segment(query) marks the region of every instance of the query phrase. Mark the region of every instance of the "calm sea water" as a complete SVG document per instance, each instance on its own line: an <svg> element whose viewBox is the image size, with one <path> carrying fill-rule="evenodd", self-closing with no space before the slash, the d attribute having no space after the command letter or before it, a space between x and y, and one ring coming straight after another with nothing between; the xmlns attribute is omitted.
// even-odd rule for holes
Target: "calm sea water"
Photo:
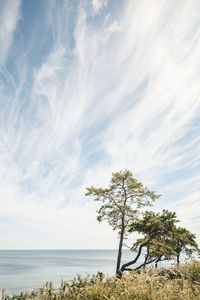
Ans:
<svg viewBox="0 0 200 300"><path fill-rule="evenodd" d="M8 294L17 294L23 291L30 291L39 288L48 281L52 281L55 287L59 285L62 279L65 280L71 280L76 274L86 275L87 273L91 274L95 274L100 271L108 275L113 275L115 272L115 267L117 254L117 250L27 250L0 250L0 289L3 288L7 289ZM131 260L135 255L128 250L124 250L123 255L123 261L125 262Z"/></svg>

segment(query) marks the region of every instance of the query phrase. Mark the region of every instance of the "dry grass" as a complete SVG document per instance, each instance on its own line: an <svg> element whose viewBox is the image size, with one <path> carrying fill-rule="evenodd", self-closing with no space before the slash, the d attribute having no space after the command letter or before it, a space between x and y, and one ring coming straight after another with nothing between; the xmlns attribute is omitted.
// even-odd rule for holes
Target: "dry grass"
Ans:
<svg viewBox="0 0 200 300"><path fill-rule="evenodd" d="M117 300L187 300L200 300L200 261L192 261L185 265L167 270L155 270L151 269L133 273L128 275L124 275L121 280L114 277L104 278L102 273L99 273L95 276L83 278L79 276L70 282L62 282L60 288L55 291L51 283L47 283L43 288L29 294L23 294L13 297L3 296L3 300L18 299L40 299L47 300L53 299L58 300L65 299L100 300L108 299Z"/></svg>

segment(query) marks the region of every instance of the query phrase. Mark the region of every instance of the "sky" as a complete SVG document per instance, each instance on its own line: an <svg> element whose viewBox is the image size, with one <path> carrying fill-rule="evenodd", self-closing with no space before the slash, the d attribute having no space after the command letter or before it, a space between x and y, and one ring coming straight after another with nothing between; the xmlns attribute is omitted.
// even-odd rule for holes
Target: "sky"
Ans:
<svg viewBox="0 0 200 300"><path fill-rule="evenodd" d="M199 242L200 214L200 117L200 2L195 0L159 0L45 0L0 0L0 249L75 249L118 248L117 234L105 222L100 224L96 220L98 205L93 199L85 196L85 188L91 186L108 187L112 172L129 169L137 179L150 189L162 195L151 209L158 211L165 209L176 211L180 224L195 233Z"/></svg>

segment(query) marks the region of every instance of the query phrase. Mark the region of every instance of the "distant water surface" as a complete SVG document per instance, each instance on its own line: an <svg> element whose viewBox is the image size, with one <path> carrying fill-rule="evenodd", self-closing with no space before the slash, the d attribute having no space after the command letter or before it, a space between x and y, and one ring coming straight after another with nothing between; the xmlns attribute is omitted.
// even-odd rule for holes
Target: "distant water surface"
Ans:
<svg viewBox="0 0 200 300"><path fill-rule="evenodd" d="M55 287L59 285L62 279L65 280L71 280L76 274L86 275L87 273L91 274L95 274L100 271L108 275L112 275L115 273L115 269L117 254L117 250L0 250L0 289L3 288L7 289L8 294L17 294L23 291L30 291L39 288L48 281L52 281ZM124 250L123 255L123 262L130 261L134 256L134 254L128 250Z"/></svg>

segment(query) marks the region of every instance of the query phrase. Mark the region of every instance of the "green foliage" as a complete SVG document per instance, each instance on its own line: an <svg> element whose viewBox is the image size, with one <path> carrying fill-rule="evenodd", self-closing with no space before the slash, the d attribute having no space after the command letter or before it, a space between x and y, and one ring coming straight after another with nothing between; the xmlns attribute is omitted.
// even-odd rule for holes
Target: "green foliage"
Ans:
<svg viewBox="0 0 200 300"><path fill-rule="evenodd" d="M95 201L103 202L98 212L97 220L100 222L104 220L107 220L114 230L118 229L120 233L123 221L126 228L130 223L138 214L139 208L151 205L152 201L156 200L160 195L156 195L154 191L150 191L147 187L144 187L142 183L136 180L133 176L133 174L128 170L112 173L112 176L110 184L108 188L97 188L93 187L87 188L86 196L92 196ZM124 220L121 219L124 218Z"/></svg>
<svg viewBox="0 0 200 300"><path fill-rule="evenodd" d="M170 212L167 210L163 210L162 213L156 213L151 211L147 211L143 214L143 218L135 221L129 226L129 232L133 232L136 231L143 234L143 238L137 239L137 241L133 244L132 249L134 251L140 251L146 249L146 254L144 262L137 269L153 262L157 263L163 260L169 260L175 257L177 258L177 262L178 264L181 251L186 255L191 256L195 251L199 252L198 246L195 240L195 235L190 232L184 228L178 227L177 228L176 223L180 222L177 219L175 212ZM124 265L121 269L126 269L126 267L131 265L130 262ZM135 259L132 264L138 262Z"/></svg>
<svg viewBox="0 0 200 300"><path fill-rule="evenodd" d="M132 222L138 218L140 208L146 206L150 206L154 200L155 200L161 195L156 195L154 191L151 191L140 182L135 179L132 173L128 170L112 173L112 177L108 188L97 188L93 187L87 188L86 196L91 196L95 199L93 200L102 202L102 205L97 213L98 213L97 220L100 222L106 219L113 230L118 230L120 240L119 243L116 271L117 276L121 276L120 267L121 263L122 249L124 238L126 238L128 233L127 228Z"/></svg>
<svg viewBox="0 0 200 300"><path fill-rule="evenodd" d="M152 239L163 236L169 236L169 234L173 232L176 223L179 222L176 218L176 213L174 212L170 212L167 210L163 210L162 214L153 212L154 211L147 211L143 214L143 218L138 220L134 222L130 225L129 230L131 232L136 231L140 233L143 233L147 239Z"/></svg>
<svg viewBox="0 0 200 300"><path fill-rule="evenodd" d="M167 270L156 270L150 269L134 272L128 275L124 275L122 279L120 280L115 277L104 278L101 272L95 276L87 276L85 279L79 276L70 282L62 282L60 287L55 290L49 282L43 288L28 294L22 294L19 296L10 297L3 294L3 300L15 300L13 299L22 300L34 299L43 300L70 300L74 299L81 300L104 300L108 299L115 300L182 300L200 300L200 261L192 261L184 265L180 265L178 268L174 268Z"/></svg>
<svg viewBox="0 0 200 300"><path fill-rule="evenodd" d="M171 243L173 247L177 257L177 261L179 264L179 259L180 253L184 251L185 254L190 257L195 252L199 252L200 254L200 248L199 250L198 245L195 240L195 235L190 232L186 229L181 227L177 227L173 234L173 239L172 237Z"/></svg>
<svg viewBox="0 0 200 300"><path fill-rule="evenodd" d="M138 239L131 249L136 250L140 245L147 248L148 252L148 258L146 259L146 263L151 262L153 257L155 261L162 258L165 259L169 259L175 254L174 249L171 244L171 240L174 234L176 228L176 224L178 221L176 218L176 212L170 212L167 210L163 210L162 214L153 212L147 211L143 214L143 218L137 221L133 222L130 226L129 231L131 232L136 231L144 235L144 239Z"/></svg>

